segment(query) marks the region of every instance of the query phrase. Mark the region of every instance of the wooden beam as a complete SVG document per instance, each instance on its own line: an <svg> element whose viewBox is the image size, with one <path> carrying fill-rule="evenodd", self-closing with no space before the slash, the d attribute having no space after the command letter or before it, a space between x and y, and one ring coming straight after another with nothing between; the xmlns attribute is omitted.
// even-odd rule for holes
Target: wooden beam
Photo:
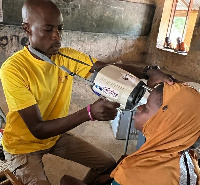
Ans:
<svg viewBox="0 0 200 185"><path fill-rule="evenodd" d="M191 12L193 5L193 0L190 0L190 1L187 14L185 23L184 28L184 29L183 33L182 38L184 38L186 33L187 27L189 16Z"/></svg>
<svg viewBox="0 0 200 185"><path fill-rule="evenodd" d="M188 10L176 10L175 17L186 17L187 15ZM191 10L190 13L196 13L199 11L195 10Z"/></svg>
<svg viewBox="0 0 200 185"><path fill-rule="evenodd" d="M168 36L170 36L173 22L174 17L177 5L178 1L179 0L173 0L171 12L169 21L168 26L166 38Z"/></svg>

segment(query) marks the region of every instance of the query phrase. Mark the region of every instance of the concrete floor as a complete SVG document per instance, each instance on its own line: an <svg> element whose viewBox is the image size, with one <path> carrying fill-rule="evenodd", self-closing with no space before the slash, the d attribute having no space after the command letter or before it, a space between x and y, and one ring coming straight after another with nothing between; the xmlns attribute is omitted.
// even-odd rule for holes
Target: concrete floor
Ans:
<svg viewBox="0 0 200 185"><path fill-rule="evenodd" d="M86 122L72 130L71 132L78 136L107 151L108 151L118 160L124 151L125 144L125 140L119 140L115 139L111 126L110 122L101 122L96 121L92 122ZM61 177L66 174L71 175L80 179L82 179L87 172L88 168L80 165L71 161L68 161L49 154L44 156L43 160L46 172L49 179L52 185L58 185ZM78 80L74 80L74 83L72 97L69 114L70 114L84 107L98 99L98 97L91 91L90 87L86 83L82 81L77 79ZM0 106L6 114L8 110L5 100L2 89L1 84L0 85ZM136 140L130 140L129 142L127 154L129 154L135 151ZM193 80L173 74L176 77L184 81L193 81ZM195 86L200 84L193 83L194 87Z"/></svg>

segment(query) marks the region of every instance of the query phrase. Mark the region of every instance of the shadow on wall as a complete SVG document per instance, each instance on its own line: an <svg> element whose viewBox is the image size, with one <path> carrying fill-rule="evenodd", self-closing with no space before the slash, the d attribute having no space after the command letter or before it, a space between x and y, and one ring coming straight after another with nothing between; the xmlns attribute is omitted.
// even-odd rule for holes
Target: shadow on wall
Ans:
<svg viewBox="0 0 200 185"><path fill-rule="evenodd" d="M154 3L150 4L133 2L122 1L110 0L89 0L85 1L81 0L52 0L57 4L61 11L63 15L64 23L64 29L66 30L86 32L99 33L122 34L132 36L147 36L150 34L155 8ZM22 20L21 15L21 8L23 4L24 0L11 1L9 0L3 0L4 22L5 24L14 25L21 25ZM15 12L15 14L12 13Z"/></svg>
<svg viewBox="0 0 200 185"><path fill-rule="evenodd" d="M115 62L119 60L124 61L135 62L139 62L144 61L144 57L145 57L144 53L146 53L147 49L147 45L148 37L146 36L135 37L120 35L116 35L103 33L99 33L79 32L65 31L63 34L63 38L62 45L65 46L71 47L82 52L97 58L98 60L110 63Z"/></svg>
<svg viewBox="0 0 200 185"><path fill-rule="evenodd" d="M114 57L114 61L120 61L128 63L143 63L145 56L146 58L147 50L147 46L146 48L147 42L147 37L141 37L134 40L132 40L132 43L129 39L129 44L126 43L125 46L120 54L115 59Z"/></svg>

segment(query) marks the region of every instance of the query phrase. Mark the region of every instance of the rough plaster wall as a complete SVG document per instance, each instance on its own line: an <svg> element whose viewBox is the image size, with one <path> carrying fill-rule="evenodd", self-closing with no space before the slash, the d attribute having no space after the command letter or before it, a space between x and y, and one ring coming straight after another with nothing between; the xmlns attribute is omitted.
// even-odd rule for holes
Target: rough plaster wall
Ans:
<svg viewBox="0 0 200 185"><path fill-rule="evenodd" d="M20 27L12 26L7 26L1 25L0 28L0 66L4 61L4 60L23 47L24 44L25 46L28 42L28 39L21 29L18 28Z"/></svg>
<svg viewBox="0 0 200 185"><path fill-rule="evenodd" d="M120 35L105 34L101 34L77 32L65 32L64 34L64 38L68 38L63 40L63 45L65 46L69 46L76 49L88 54L89 54L97 58L98 60L110 62L115 61L121 60L127 62L138 62L142 61L146 53L145 46L145 45L147 41L147 37L132 37Z"/></svg>
<svg viewBox="0 0 200 185"><path fill-rule="evenodd" d="M64 29L66 30L86 32L99 33L121 34L133 36L145 36L149 35L151 28L155 7L153 4L145 3L137 3L128 2L116 0L59 0L51 0L55 2L60 9L62 13L64 22ZM3 3L4 19L4 23L7 24L21 25L22 20L21 15L21 8L25 0L12 1L8 0L4 0Z"/></svg>
<svg viewBox="0 0 200 185"><path fill-rule="evenodd" d="M169 52L156 48L156 44L161 18L164 5L164 1L162 0L155 0L156 6L155 14L154 16L152 30L150 35L149 44L149 48L148 53L146 59L146 63L153 64L157 64L169 70L177 73L184 76L191 78L195 81L200 81L200 45L198 44L200 41L200 21L198 17L197 21L196 26L191 43L191 47L189 52L187 56L185 56L174 53Z"/></svg>
<svg viewBox="0 0 200 185"><path fill-rule="evenodd" d="M153 20L154 9L153 5L138 3L134 3L112 0L108 0L110 1L104 0L76 0L66 1L59 4L60 0L53 0L57 3L63 14L64 22L64 27L66 30L87 32L100 33L123 34L134 36L146 36L150 33L152 18Z"/></svg>
<svg viewBox="0 0 200 185"><path fill-rule="evenodd" d="M116 0L109 1L103 0L53 0L60 7L63 12L65 22L68 29L65 30L63 35L63 46L66 46L74 48L91 55L102 61L111 62L121 60L125 62L143 62L147 52L147 48L146 46L151 27L155 7L154 6L154 0L131 0L131 2ZM16 26L5 26L1 25L0 30L0 65L8 57L18 50L21 49L24 44L27 44L27 40L26 36L18 26L21 24L21 8L24 0L15 1L5 0L3 2L4 16L4 23L9 24L16 24ZM90 27L91 29L96 28L93 30L86 31L90 22L94 23ZM102 17L101 24L99 23L99 17ZM108 18L112 18L110 23L109 25ZM101 25L97 28L98 23ZM15 10L15 14L11 13Z"/></svg>
<svg viewBox="0 0 200 185"><path fill-rule="evenodd" d="M131 62L140 62L144 60L145 55L147 51L145 46L147 41L147 37L133 37L121 35L117 35L98 33L86 33L75 31L77 32L67 31L63 31L63 39L62 46L71 47L87 54L89 54L95 57L99 60L103 61L110 62L121 60L128 63ZM24 45L28 44L28 40L26 35L20 27L16 26L0 26L0 66L4 62L6 58L7 58L20 49L22 49Z"/></svg>

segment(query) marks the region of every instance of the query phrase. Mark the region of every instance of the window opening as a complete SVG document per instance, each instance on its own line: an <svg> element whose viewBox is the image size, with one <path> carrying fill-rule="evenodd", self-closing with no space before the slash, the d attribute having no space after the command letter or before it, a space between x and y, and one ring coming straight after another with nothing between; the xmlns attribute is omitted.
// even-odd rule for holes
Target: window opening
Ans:
<svg viewBox="0 0 200 185"><path fill-rule="evenodd" d="M179 53L187 55L187 53L189 50L190 44L192 37L200 5L200 0L171 0L171 2L168 1L170 0L165 0L165 5L163 9L163 13L157 41L157 47L161 49L167 50L173 52ZM166 19L168 16L168 22ZM171 7L170 9L169 11L169 7Z"/></svg>

